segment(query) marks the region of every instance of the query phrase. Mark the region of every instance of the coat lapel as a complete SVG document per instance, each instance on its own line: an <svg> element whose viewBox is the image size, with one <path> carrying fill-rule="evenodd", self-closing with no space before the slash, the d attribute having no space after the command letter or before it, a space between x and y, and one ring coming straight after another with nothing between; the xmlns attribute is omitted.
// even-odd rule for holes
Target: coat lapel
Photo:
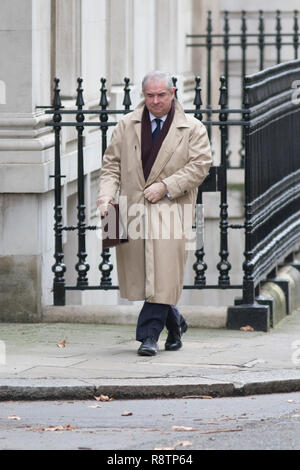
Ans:
<svg viewBox="0 0 300 470"><path fill-rule="evenodd" d="M189 125L181 105L176 100L174 118L167 135L164 140L147 180L147 186L151 185L157 178L169 160L182 139L184 133L184 129L189 127ZM135 157L137 160L137 167L140 179L145 183L141 157L141 122L144 105L144 101L142 101L133 112L131 119L133 121L133 125L138 145L135 150Z"/></svg>
<svg viewBox="0 0 300 470"><path fill-rule="evenodd" d="M189 125L182 109L181 105L176 101L175 113L173 121L171 125L168 133L161 147L147 180L147 186L151 185L157 178L175 151L183 137L184 129L189 127Z"/></svg>
<svg viewBox="0 0 300 470"><path fill-rule="evenodd" d="M140 180L141 180L144 186L145 182L141 158L141 121L144 104L143 102L139 104L137 108L133 111L131 119L133 122L133 126L137 144L135 147L134 157L136 160L136 165Z"/></svg>

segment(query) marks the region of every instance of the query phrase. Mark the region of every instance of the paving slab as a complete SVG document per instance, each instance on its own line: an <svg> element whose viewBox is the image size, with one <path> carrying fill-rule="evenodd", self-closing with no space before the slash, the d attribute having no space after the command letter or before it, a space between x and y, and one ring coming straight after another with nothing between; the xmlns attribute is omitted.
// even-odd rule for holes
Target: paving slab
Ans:
<svg viewBox="0 0 300 470"><path fill-rule="evenodd" d="M48 322L28 324L0 323L0 400L31 399L84 399L103 394L116 398L164 398L190 396L231 396L247 394L300 391L300 309L283 320L268 333L251 331L235 331L222 328L208 328L190 327L183 337L183 348L176 352L164 351L165 330L160 337L158 355L151 357L143 357L136 355L139 343L135 341L135 324L116 324L102 323L60 322Z"/></svg>

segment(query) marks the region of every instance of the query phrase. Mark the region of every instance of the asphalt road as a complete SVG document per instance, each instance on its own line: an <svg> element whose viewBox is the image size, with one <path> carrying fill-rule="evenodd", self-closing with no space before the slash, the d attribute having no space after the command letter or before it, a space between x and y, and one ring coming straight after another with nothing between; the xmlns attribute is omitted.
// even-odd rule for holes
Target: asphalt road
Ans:
<svg viewBox="0 0 300 470"><path fill-rule="evenodd" d="M174 450L178 451L201 450L300 450L300 393L293 393L229 398L189 398L166 400L148 400L78 401L0 402L0 450L83 450L87 449L98 450Z"/></svg>

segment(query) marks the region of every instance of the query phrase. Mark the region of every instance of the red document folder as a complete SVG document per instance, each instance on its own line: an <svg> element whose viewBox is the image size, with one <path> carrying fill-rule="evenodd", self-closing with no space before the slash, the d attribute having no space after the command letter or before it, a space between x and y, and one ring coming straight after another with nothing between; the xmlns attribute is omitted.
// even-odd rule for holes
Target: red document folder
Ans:
<svg viewBox="0 0 300 470"><path fill-rule="evenodd" d="M115 203L110 203L108 206L108 215L104 217L101 217L102 221L102 241L103 249L110 248L118 245L125 242L129 242L127 238L124 238L124 234L120 233L121 224L120 221L119 204Z"/></svg>

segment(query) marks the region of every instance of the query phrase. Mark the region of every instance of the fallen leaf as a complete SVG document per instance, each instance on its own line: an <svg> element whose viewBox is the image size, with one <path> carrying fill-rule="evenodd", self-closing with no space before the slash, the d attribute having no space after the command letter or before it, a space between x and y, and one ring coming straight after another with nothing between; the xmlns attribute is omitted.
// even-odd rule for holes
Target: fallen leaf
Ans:
<svg viewBox="0 0 300 470"><path fill-rule="evenodd" d="M77 428L73 427L69 424L68 424L64 426L63 425L53 426L48 427L43 429L45 431L49 431L53 432L58 431L70 431L75 429Z"/></svg>
<svg viewBox="0 0 300 470"><path fill-rule="evenodd" d="M248 325L247 326L241 327L240 330L243 331L254 331L254 328Z"/></svg>
<svg viewBox="0 0 300 470"><path fill-rule="evenodd" d="M18 416L14 415L8 415L8 419L15 420L20 420L22 419Z"/></svg>
<svg viewBox="0 0 300 470"><path fill-rule="evenodd" d="M191 427L179 426L174 426L171 428L175 431L197 431L199 430Z"/></svg>
<svg viewBox="0 0 300 470"><path fill-rule="evenodd" d="M63 341L59 341L57 345L59 348L62 348L66 346L66 340L61 340Z"/></svg>
<svg viewBox="0 0 300 470"><path fill-rule="evenodd" d="M47 428L41 428L41 430L46 431L50 431L52 432L59 431L63 430L63 426L51 426Z"/></svg>
<svg viewBox="0 0 300 470"><path fill-rule="evenodd" d="M189 441L179 441L172 447L157 447L153 449L156 450L176 450L176 447L185 447L190 446L193 444Z"/></svg>
<svg viewBox="0 0 300 470"><path fill-rule="evenodd" d="M122 416L132 416L133 414L133 413L128 411L124 411L121 415Z"/></svg>
<svg viewBox="0 0 300 470"><path fill-rule="evenodd" d="M101 394L100 396L94 396L94 398L98 401L106 402L107 401L111 401L115 400L111 397L104 395Z"/></svg>
<svg viewBox="0 0 300 470"><path fill-rule="evenodd" d="M180 446L185 447L190 446L193 444L189 441L181 441L177 443L174 446L175 448Z"/></svg>
<svg viewBox="0 0 300 470"><path fill-rule="evenodd" d="M44 428L43 427L39 427L25 426L27 431L44 431Z"/></svg>

